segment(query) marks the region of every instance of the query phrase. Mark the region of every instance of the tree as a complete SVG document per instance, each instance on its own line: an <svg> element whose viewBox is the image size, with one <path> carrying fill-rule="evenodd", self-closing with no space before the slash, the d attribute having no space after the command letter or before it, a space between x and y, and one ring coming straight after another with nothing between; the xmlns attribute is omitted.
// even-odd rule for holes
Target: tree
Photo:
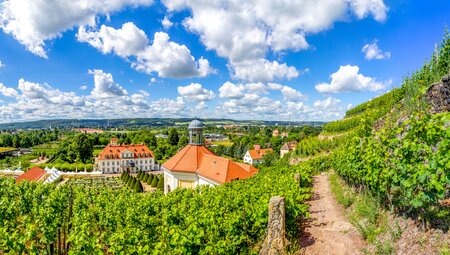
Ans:
<svg viewBox="0 0 450 255"><path fill-rule="evenodd" d="M272 151L270 151L266 153L263 158L263 162L262 165L266 166L270 166L279 158L279 154L276 153Z"/></svg>
<svg viewBox="0 0 450 255"><path fill-rule="evenodd" d="M25 170L29 168L30 166L30 162L27 160L22 160L21 162L21 166L23 170Z"/></svg>
<svg viewBox="0 0 450 255"><path fill-rule="evenodd" d="M143 192L143 188L141 183L140 181L136 181L135 185L134 186L134 190L138 193Z"/></svg>
<svg viewBox="0 0 450 255"><path fill-rule="evenodd" d="M157 185L157 189L162 190L164 189L164 178L162 175L161 178L160 177Z"/></svg>
<svg viewBox="0 0 450 255"><path fill-rule="evenodd" d="M189 142L189 138L185 135L182 135L178 143L178 147L182 147L186 146Z"/></svg>
<svg viewBox="0 0 450 255"><path fill-rule="evenodd" d="M171 128L169 131L168 136L168 143L173 146L176 145L178 145L179 140L179 136L177 130L175 128Z"/></svg>
<svg viewBox="0 0 450 255"><path fill-rule="evenodd" d="M157 144L157 140L155 135L153 133L149 133L144 139L144 143L151 149L152 149L156 148Z"/></svg>
<svg viewBox="0 0 450 255"><path fill-rule="evenodd" d="M145 173L143 179L141 180L145 183L147 183L149 176L149 174L147 173Z"/></svg>
<svg viewBox="0 0 450 255"><path fill-rule="evenodd" d="M20 147L20 141L17 135L14 135L12 140L13 142L13 147L18 148Z"/></svg>
<svg viewBox="0 0 450 255"><path fill-rule="evenodd" d="M73 143L73 148L76 155L77 159L83 163L86 163L93 158L93 144L91 139L85 133L81 133L76 136Z"/></svg>
<svg viewBox="0 0 450 255"><path fill-rule="evenodd" d="M158 176L154 176L154 177L151 184L152 187L157 187L158 181L159 181L159 177Z"/></svg>
<svg viewBox="0 0 450 255"><path fill-rule="evenodd" d="M149 174L149 176L147 182L148 185L151 185L154 178L154 175L153 174Z"/></svg>

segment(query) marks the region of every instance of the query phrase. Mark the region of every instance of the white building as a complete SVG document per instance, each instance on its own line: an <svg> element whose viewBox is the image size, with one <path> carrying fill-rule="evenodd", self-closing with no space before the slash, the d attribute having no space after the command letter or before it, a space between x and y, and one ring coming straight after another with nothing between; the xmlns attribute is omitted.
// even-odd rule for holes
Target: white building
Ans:
<svg viewBox="0 0 450 255"><path fill-rule="evenodd" d="M199 185L208 185L213 186L241 179L248 178L257 173L257 169L249 165L235 162L229 159L221 157L216 155L202 144L203 138L202 132L203 126L202 122L194 119L189 125L190 143L162 165L162 169L164 173L164 192L167 193L176 188L193 188Z"/></svg>
<svg viewBox="0 0 450 255"><path fill-rule="evenodd" d="M143 171L149 171L155 169L155 158L153 152L149 150L147 146L143 144L127 145L121 145L117 143L117 138L112 138L110 144L107 145L103 150L94 160L94 171L100 171L103 173L120 173L124 172L134 173L140 170Z"/></svg>
<svg viewBox="0 0 450 255"><path fill-rule="evenodd" d="M254 145L254 149L252 150L248 150L244 156L243 161L248 164L252 165L259 164L263 162L264 162L264 155L268 153L269 152L273 152L272 148L262 149L261 150L259 145Z"/></svg>

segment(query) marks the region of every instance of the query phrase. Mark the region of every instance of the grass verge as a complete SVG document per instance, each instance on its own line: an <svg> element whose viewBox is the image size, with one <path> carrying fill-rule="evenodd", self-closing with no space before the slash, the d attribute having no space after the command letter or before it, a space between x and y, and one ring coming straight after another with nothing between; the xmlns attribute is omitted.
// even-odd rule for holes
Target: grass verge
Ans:
<svg viewBox="0 0 450 255"><path fill-rule="evenodd" d="M401 236L402 230L400 226L397 222L389 222L388 217L388 213L382 208L374 197L365 192L357 192L354 188L347 186L344 182L336 173L332 172L329 179L330 181L331 189L339 203L345 207L345 211L348 218L352 225L354 225L364 238L369 244L368 248L363 251L367 254L395 254L395 241Z"/></svg>

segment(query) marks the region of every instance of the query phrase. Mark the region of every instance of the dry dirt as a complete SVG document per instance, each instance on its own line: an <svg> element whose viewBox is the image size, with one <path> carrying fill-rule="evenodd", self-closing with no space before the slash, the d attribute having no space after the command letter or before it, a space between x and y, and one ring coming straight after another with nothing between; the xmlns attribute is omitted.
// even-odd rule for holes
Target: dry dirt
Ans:
<svg viewBox="0 0 450 255"><path fill-rule="evenodd" d="M311 200L308 202L310 206L310 219L305 224L303 234L302 232L300 243L302 248L300 254L311 255L345 255L362 254L361 251L365 246L365 242L357 231L347 220L344 214L344 210L335 199L329 184L328 175L324 174L314 176L313 184L314 186L314 194Z"/></svg>

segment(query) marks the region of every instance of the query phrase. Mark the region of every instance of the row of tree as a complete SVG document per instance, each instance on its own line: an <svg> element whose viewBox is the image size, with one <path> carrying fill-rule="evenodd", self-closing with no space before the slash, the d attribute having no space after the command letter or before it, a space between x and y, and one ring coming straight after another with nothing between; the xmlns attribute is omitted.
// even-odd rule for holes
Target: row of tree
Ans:
<svg viewBox="0 0 450 255"><path fill-rule="evenodd" d="M27 130L16 132L4 132L0 133L0 147L28 148L34 146L46 143L49 143L58 140L60 132L58 129L50 130Z"/></svg>
<svg viewBox="0 0 450 255"><path fill-rule="evenodd" d="M138 193L143 192L143 187L140 181L135 177L131 175L127 172L122 172L121 176L121 180L127 184L129 188L133 190Z"/></svg>
<svg viewBox="0 0 450 255"><path fill-rule="evenodd" d="M141 171L139 171L136 178L145 183L146 183L152 187L161 190L165 189L164 188L164 179L163 175L157 175L151 174Z"/></svg>

